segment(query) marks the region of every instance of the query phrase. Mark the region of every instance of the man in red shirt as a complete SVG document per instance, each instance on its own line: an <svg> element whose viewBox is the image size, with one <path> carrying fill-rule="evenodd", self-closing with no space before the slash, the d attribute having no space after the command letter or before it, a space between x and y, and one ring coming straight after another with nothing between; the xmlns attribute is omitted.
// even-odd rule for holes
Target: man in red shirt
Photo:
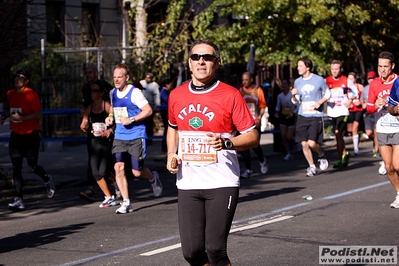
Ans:
<svg viewBox="0 0 399 266"><path fill-rule="evenodd" d="M334 132L337 144L337 159L332 168L340 168L348 166L350 154L346 149L344 139L344 132L348 118L349 112L349 108L352 103L353 99L358 97L358 94L356 86L346 76L342 75L342 62L338 60L334 60L330 63L331 75L326 78L326 83L330 92L330 97L327 103L327 115L331 118L332 128Z"/></svg>
<svg viewBox="0 0 399 266"><path fill-rule="evenodd" d="M173 174L177 174L176 184L178 189L178 216L180 236L183 256L190 265L231 265L227 252L227 240L238 201L240 180L239 175L239 165L236 152L249 149L258 145L258 134L255 128L255 123L243 98L237 89L217 80L216 72L220 65L220 50L215 44L207 40L197 40L191 47L189 59L192 80L176 88L171 92L168 103L167 162L167 169Z"/></svg>
<svg viewBox="0 0 399 266"><path fill-rule="evenodd" d="M352 100L352 104L349 108L349 114L347 126L347 132L348 136L352 136L354 150L354 154L355 156L359 155L359 136L358 132L359 126L363 119L363 115L364 111L362 105L360 101L361 94L364 88L364 86L356 81L356 73L354 72L349 72L348 75L348 79L352 81L355 85L358 91L358 97Z"/></svg>
<svg viewBox="0 0 399 266"><path fill-rule="evenodd" d="M255 121L256 128L258 132L259 140L259 144L253 149L258 159L260 165L260 169L262 174L266 174L268 170L268 165L261 146L260 147L261 129L260 131L261 123L261 119L264 114L266 106L267 106L263 91L260 87L258 87L253 84L253 80L249 72L245 72L242 76L242 84L244 85L239 88L240 92L246 102L251 114ZM248 150L242 151L243 158L246 169L240 176L244 178L248 178L253 174L251 163L251 158L250 149Z"/></svg>
<svg viewBox="0 0 399 266"><path fill-rule="evenodd" d="M399 133L398 135L399 122L396 114L394 115L390 114L388 108L389 104L388 103L391 91L396 82L397 76L393 71L395 66L393 53L388 52L381 52L378 57L378 69L379 77L373 80L370 84L367 107L367 113L375 114L377 138L380 152L383 161L380 168L385 166L388 177L397 194L394 201L390 205L391 208L399 208L399 174L396 165L397 158L399 153Z"/></svg>
<svg viewBox="0 0 399 266"><path fill-rule="evenodd" d="M51 175L47 174L43 168L37 164L40 144L40 126L39 119L42 114L40 101L37 93L32 89L28 87L30 76L29 72L25 70L19 70L14 77L14 89L7 91L7 98L9 106L9 111L1 117L0 124L2 125L7 117L10 117L10 127L11 131L9 143L9 152L13 168L13 178L16 195L14 202L9 204L8 208L15 211L24 210L23 197L22 192L23 188L22 165L24 156L31 171L42 178L45 183L48 198L52 198L55 191L53 180Z"/></svg>

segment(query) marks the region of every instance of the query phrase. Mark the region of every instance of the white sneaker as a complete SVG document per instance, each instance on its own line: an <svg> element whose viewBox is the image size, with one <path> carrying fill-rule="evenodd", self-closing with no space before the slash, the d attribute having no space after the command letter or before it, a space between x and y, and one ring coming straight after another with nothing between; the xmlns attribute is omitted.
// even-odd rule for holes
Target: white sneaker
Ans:
<svg viewBox="0 0 399 266"><path fill-rule="evenodd" d="M18 197L15 197L13 203L9 203L8 205L8 209L11 210L16 211L20 211L25 210L25 208L23 204L22 199Z"/></svg>
<svg viewBox="0 0 399 266"><path fill-rule="evenodd" d="M390 205L391 208L399 208L399 195L396 195L395 199Z"/></svg>
<svg viewBox="0 0 399 266"><path fill-rule="evenodd" d="M378 171L380 175L384 175L388 172L387 171L385 167L385 164L382 160L380 163L379 161L380 166L378 170Z"/></svg>
<svg viewBox="0 0 399 266"><path fill-rule="evenodd" d="M329 165L328 160L323 157L322 157L318 159L320 171L321 170L323 171L327 169Z"/></svg>
<svg viewBox="0 0 399 266"><path fill-rule="evenodd" d="M317 175L317 171L316 167L308 167L307 170L306 176L315 176Z"/></svg>
<svg viewBox="0 0 399 266"><path fill-rule="evenodd" d="M50 198L52 198L54 196L55 190L55 186L53 181L53 177L51 175L47 174L47 175L49 179L50 180L46 183L45 184L46 189L47 193L47 197Z"/></svg>
<svg viewBox="0 0 399 266"><path fill-rule="evenodd" d="M268 170L268 167L266 158L264 156L264 160L262 164L260 161L261 172L262 174L266 174Z"/></svg>
<svg viewBox="0 0 399 266"><path fill-rule="evenodd" d="M246 179L247 178L251 177L253 172L252 170L248 169L246 169L242 175L241 176L241 177Z"/></svg>
<svg viewBox="0 0 399 266"><path fill-rule="evenodd" d="M98 206L101 208L107 208L111 206L115 206L116 205L116 201L114 196L108 197L105 196L104 198L105 198L103 202Z"/></svg>
<svg viewBox="0 0 399 266"><path fill-rule="evenodd" d="M159 178L159 174L155 171L152 172L152 173L155 180L151 183L152 188L154 196L157 197L158 197L162 194L163 188L162 184Z"/></svg>
<svg viewBox="0 0 399 266"><path fill-rule="evenodd" d="M123 201L120 207L116 210L116 214L123 214L133 212L133 209L131 204L126 202L127 201Z"/></svg>
<svg viewBox="0 0 399 266"><path fill-rule="evenodd" d="M288 153L287 153L285 157L283 159L284 161L288 161L293 160L293 155Z"/></svg>

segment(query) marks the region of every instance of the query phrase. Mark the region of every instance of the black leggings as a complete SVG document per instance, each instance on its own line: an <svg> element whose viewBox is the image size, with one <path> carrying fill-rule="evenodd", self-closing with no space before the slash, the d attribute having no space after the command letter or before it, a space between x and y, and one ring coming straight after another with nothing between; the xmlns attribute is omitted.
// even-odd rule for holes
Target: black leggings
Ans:
<svg viewBox="0 0 399 266"><path fill-rule="evenodd" d="M260 128L256 128L258 132L258 143L257 147L253 148L253 150L255 153L259 161L260 162L264 162L264 155L263 150L260 144L261 133ZM244 164L246 168L247 169L252 170L251 160L251 156L250 149L246 150L241 152L241 153L243 157Z"/></svg>
<svg viewBox="0 0 399 266"><path fill-rule="evenodd" d="M23 198L22 190L24 180L22 175L23 159L26 156L27 163L31 171L37 175L42 178L45 183L49 181L49 178L46 174L45 170L41 166L37 165L38 160L38 156L40 144L40 138L39 131L35 131L28 134L21 135L11 131L9 143L9 153L11 160L13 168L13 178L16 197Z"/></svg>
<svg viewBox="0 0 399 266"><path fill-rule="evenodd" d="M112 139L102 138L101 136L96 138L92 138L91 141L89 157L92 174L94 178L98 181L105 177L109 177L111 170L113 167L113 160L111 151L112 149Z"/></svg>
<svg viewBox="0 0 399 266"><path fill-rule="evenodd" d="M237 204L239 193L239 187L228 187L226 188L200 190L178 190L178 210L179 228L183 254L184 258L190 265L197 266L206 264L208 262L213 266L227 266L230 262L227 253L227 239L233 219Z"/></svg>

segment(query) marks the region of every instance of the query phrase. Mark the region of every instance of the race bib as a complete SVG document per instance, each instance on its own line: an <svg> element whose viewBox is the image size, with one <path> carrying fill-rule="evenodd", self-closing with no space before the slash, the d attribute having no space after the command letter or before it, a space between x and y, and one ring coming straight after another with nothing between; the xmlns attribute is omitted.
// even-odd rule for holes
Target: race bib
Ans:
<svg viewBox="0 0 399 266"><path fill-rule="evenodd" d="M393 116L388 113L384 114L380 119L381 123L381 126L386 127L399 127L399 122L397 118Z"/></svg>
<svg viewBox="0 0 399 266"><path fill-rule="evenodd" d="M248 103L247 101L247 106L253 118L257 117L256 116L256 107L254 103Z"/></svg>
<svg viewBox="0 0 399 266"><path fill-rule="evenodd" d="M117 123L121 123L120 118L121 117L128 117L128 114L127 107L113 107L113 111L116 124Z"/></svg>
<svg viewBox="0 0 399 266"><path fill-rule="evenodd" d="M215 163L217 162L217 155L215 150L205 141L209 138L206 134L206 132L190 131L179 131L179 148L181 152L181 158L183 163L187 163L190 165L198 165L198 166L206 164Z"/></svg>
<svg viewBox="0 0 399 266"><path fill-rule="evenodd" d="M305 114L316 114L317 112L314 107L315 101L306 101L302 102L302 113Z"/></svg>

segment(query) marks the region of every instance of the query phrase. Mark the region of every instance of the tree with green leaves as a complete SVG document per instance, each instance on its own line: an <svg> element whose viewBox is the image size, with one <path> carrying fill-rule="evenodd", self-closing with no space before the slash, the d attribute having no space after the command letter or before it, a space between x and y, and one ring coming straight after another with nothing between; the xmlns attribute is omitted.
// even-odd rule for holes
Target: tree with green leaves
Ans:
<svg viewBox="0 0 399 266"><path fill-rule="evenodd" d="M299 58L305 56L311 58L320 74L326 74L328 70L328 64L331 59L340 59L347 65L358 68L358 74L362 75L375 64L378 53L384 50L395 51L399 36L396 31L399 25L397 18L399 14L399 0L372 0L368 1L326 0L245 0L241 1L231 0L216 0L209 3L198 1L189 6L185 0L172 0L168 8L167 18L159 24L152 27L147 36L153 50L148 62L151 66L160 66L160 73L166 73L172 62L185 62L187 58L187 49L194 40L206 38L218 44L221 49L222 63L245 63L252 43L256 46L256 59L259 64L279 64L289 61L295 62Z"/></svg>

